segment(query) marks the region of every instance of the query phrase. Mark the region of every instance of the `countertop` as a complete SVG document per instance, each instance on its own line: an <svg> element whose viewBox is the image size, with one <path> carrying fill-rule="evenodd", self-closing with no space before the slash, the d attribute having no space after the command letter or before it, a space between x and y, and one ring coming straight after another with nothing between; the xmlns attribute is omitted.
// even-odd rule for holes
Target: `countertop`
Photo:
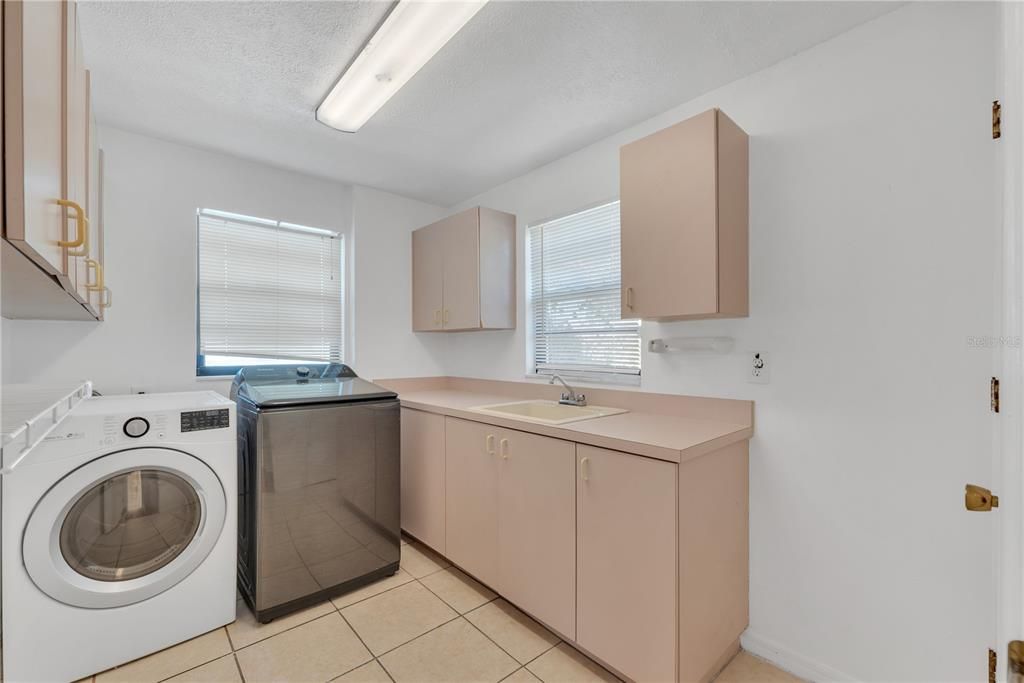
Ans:
<svg viewBox="0 0 1024 683"><path fill-rule="evenodd" d="M560 425L545 425L509 417L502 417L475 412L471 408L490 404L525 400L519 396L442 388L438 389L416 389L399 392L401 403L404 407L542 435L678 463L684 462L739 441L751 438L753 431L752 425L726 422L702 418L650 413L635 411Z"/></svg>

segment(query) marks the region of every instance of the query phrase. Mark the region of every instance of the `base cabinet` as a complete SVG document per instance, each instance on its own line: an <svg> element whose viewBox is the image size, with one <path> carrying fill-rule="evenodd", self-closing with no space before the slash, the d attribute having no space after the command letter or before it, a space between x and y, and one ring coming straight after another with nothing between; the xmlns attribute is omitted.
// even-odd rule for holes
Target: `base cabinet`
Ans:
<svg viewBox="0 0 1024 683"><path fill-rule="evenodd" d="M748 442L741 441L679 464L472 421L405 409L403 413L403 527L503 597L627 679L639 682L708 681L738 648L738 639L748 622ZM442 449L443 463L426 455Z"/></svg>
<svg viewBox="0 0 1024 683"><path fill-rule="evenodd" d="M677 529L677 464L587 446L578 445L577 456L577 643L635 681L676 681Z"/></svg>
<svg viewBox="0 0 1024 683"><path fill-rule="evenodd" d="M411 535L441 552L445 553L445 433L444 416L403 408L401 412L401 470L400 479L401 501L401 527Z"/></svg>

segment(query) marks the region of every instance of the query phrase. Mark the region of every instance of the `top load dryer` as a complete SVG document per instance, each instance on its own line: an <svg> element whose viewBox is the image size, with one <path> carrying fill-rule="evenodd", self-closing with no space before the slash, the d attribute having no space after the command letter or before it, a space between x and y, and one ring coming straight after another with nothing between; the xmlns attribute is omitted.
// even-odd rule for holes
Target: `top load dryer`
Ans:
<svg viewBox="0 0 1024 683"><path fill-rule="evenodd" d="M400 530L399 507L400 413L397 394L359 378L349 367L338 363L244 367L236 374L231 391L238 413L239 499L238 573L241 592L260 622L267 621L397 572L399 564Z"/></svg>

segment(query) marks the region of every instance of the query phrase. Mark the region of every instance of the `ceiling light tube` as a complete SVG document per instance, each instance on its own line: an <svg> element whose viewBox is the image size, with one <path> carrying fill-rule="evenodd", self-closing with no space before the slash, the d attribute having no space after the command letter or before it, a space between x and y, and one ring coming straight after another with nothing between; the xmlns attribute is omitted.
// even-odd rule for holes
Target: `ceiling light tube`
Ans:
<svg viewBox="0 0 1024 683"><path fill-rule="evenodd" d="M460 1L456 0L399 0L388 16L316 109L316 120L344 132L356 132L404 85L485 5L487 0Z"/></svg>

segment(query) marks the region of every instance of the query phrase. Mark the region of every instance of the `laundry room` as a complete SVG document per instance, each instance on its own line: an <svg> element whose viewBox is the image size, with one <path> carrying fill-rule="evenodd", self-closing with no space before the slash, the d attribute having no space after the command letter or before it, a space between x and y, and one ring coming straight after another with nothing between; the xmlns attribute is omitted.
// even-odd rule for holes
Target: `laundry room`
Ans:
<svg viewBox="0 0 1024 683"><path fill-rule="evenodd" d="M0 682L606 682L1024 681L1024 136L1024 3L651 0L1 0L0 288Z"/></svg>

